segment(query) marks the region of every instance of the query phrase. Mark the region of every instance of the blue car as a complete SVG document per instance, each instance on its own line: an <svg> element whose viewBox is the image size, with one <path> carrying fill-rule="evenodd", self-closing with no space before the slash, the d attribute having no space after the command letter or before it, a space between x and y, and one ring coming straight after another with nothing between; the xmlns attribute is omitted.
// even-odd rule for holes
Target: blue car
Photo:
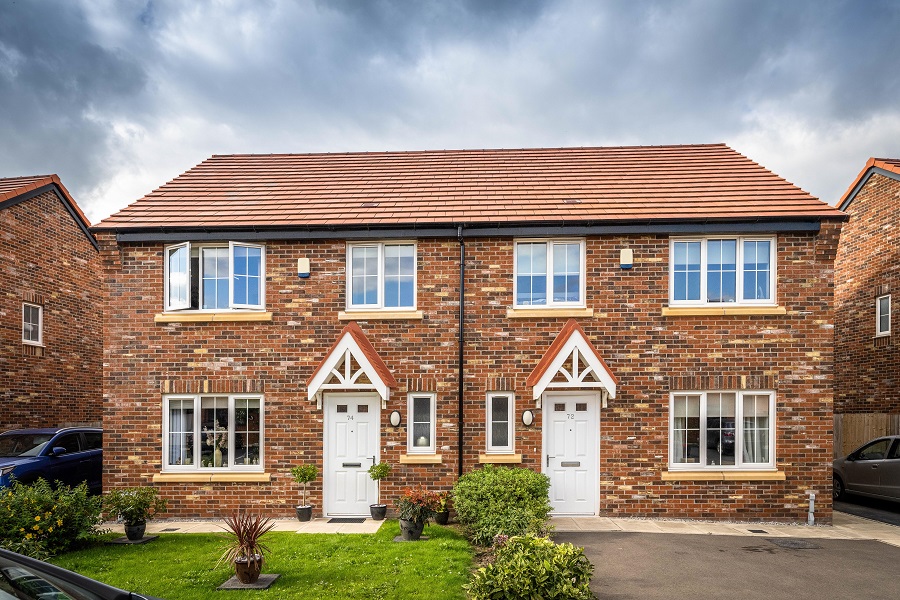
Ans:
<svg viewBox="0 0 900 600"><path fill-rule="evenodd" d="M86 481L90 492L99 495L102 491L102 430L98 428L78 427L11 430L0 434L0 487L9 486L11 475L21 482L28 484L42 478L52 483L58 481L73 487Z"/></svg>

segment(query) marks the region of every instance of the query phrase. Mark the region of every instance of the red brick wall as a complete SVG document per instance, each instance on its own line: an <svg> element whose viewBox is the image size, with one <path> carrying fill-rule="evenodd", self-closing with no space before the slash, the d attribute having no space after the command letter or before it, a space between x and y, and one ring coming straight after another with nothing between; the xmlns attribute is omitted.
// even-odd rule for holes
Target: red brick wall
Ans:
<svg viewBox="0 0 900 600"><path fill-rule="evenodd" d="M787 316L662 317L668 296L668 236L596 237L587 240L587 301L595 316L577 319L620 382L617 396L601 414L600 447L601 514L612 515L805 521L808 489L819 495L818 519L830 521L830 473L832 422L832 269L839 225L825 223L822 234L781 234L778 239L778 294ZM110 237L102 237L107 299L105 369L106 486L147 484L161 469L161 381L174 380L230 385L245 380L264 389L266 408L266 471L274 475L271 484L157 484L172 501L170 513L182 516L215 516L236 506L251 506L273 515L290 515L300 493L286 471L297 462L322 461L322 412L306 399L306 381L345 325L336 317L345 304L345 243L337 241L267 243L267 309L275 313L272 323L154 324L153 315L162 311L162 244L127 244L118 249ZM418 240L418 307L426 317L421 321L360 321L360 325L399 383L382 415L382 458L395 466L392 475L381 483L381 500L390 504L404 485L451 486L457 474L457 424L458 242ZM523 466L541 469L541 416L524 381L565 324L566 318L510 319L505 312L512 303L513 239L467 240L465 471L476 467L485 444L485 404L487 391L508 390L516 394L516 451L523 454ZM719 375L748 376L749 384L771 385L777 393L776 462L787 478L782 482L662 482L660 473L667 470L669 393L686 383L706 385ZM442 465L400 465L398 456L405 452L406 396L410 390L435 390L438 403L437 449L443 457ZM619 249L626 245L634 249L634 269L619 270ZM313 273L307 281L296 277L296 258L309 256ZM387 424L388 413L396 408L405 416L403 426L395 430ZM527 407L535 411L535 425L524 429L518 418ZM321 479L311 489L314 506L321 508Z"/></svg>
<svg viewBox="0 0 900 600"><path fill-rule="evenodd" d="M899 326L900 283L900 181L874 173L847 209L851 219L844 226L836 262L835 309L836 344L835 413L900 413L900 355L895 336L875 339L875 297L887 292L892 294L892 331Z"/></svg>
<svg viewBox="0 0 900 600"><path fill-rule="evenodd" d="M0 211L0 376L0 430L22 427L82 424L100 425L102 406L101 375L101 297L99 275L99 254L62 203L51 191ZM27 299L43 306L43 349L22 345L22 303Z"/></svg>

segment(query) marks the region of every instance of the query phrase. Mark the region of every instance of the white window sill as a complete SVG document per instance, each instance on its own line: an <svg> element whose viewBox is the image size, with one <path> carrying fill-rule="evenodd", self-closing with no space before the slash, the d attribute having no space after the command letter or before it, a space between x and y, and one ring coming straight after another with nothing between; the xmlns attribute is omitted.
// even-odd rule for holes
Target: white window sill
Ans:
<svg viewBox="0 0 900 600"><path fill-rule="evenodd" d="M407 454L405 455L400 455L399 460L400 464L438 464L442 463L442 454Z"/></svg>
<svg viewBox="0 0 900 600"><path fill-rule="evenodd" d="M184 312L167 312L154 315L154 322L161 323L204 322L260 322L273 320L273 313L269 312L255 311L237 311L207 312L188 311Z"/></svg>
<svg viewBox="0 0 900 600"><path fill-rule="evenodd" d="M350 310L338 312L338 319L342 321L359 320L369 321L376 320L420 320L424 318L423 311L413 310Z"/></svg>
<svg viewBox="0 0 900 600"><path fill-rule="evenodd" d="M511 308L507 309L507 318L513 319L520 318L546 318L593 317L594 312L594 308L576 307L548 307L546 308Z"/></svg>
<svg viewBox="0 0 900 600"><path fill-rule="evenodd" d="M522 462L522 454L488 454L479 454L479 464L517 464Z"/></svg>
<svg viewBox="0 0 900 600"><path fill-rule="evenodd" d="M240 472L232 471L216 473L198 471L194 473L188 472L166 473L158 473L153 475L152 481L155 483L205 483L228 482L243 483L241 482L259 483L271 481L271 473L261 472Z"/></svg>
<svg viewBox="0 0 900 600"><path fill-rule="evenodd" d="M787 478L784 472L773 470L671 470L661 473L662 481L783 481Z"/></svg>
<svg viewBox="0 0 900 600"><path fill-rule="evenodd" d="M786 308L782 306L749 306L745 305L739 306L731 305L729 306L673 306L663 307L662 312L662 316L667 316L671 317L680 316L695 316L744 315L755 316L774 315L783 315L787 314Z"/></svg>

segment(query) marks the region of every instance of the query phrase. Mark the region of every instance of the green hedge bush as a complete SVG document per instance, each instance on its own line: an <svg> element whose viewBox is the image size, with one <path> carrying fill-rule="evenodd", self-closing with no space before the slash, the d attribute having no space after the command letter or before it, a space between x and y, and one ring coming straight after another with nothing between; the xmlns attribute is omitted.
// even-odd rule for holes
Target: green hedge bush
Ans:
<svg viewBox="0 0 900 600"><path fill-rule="evenodd" d="M470 600L503 600L540 599L593 600L594 596L589 588L593 567L581 548L566 543L558 545L546 538L527 536L511 537L505 544L497 548L495 562L478 570L470 584L465 587Z"/></svg>
<svg viewBox="0 0 900 600"><path fill-rule="evenodd" d="M510 536L529 534L539 535L546 532L548 515L551 509L548 498L549 477L526 468L510 468L487 465L483 468L461 476L454 487L453 496L457 519L466 529L467 534L474 543L481 545L490 545L497 534Z"/></svg>
<svg viewBox="0 0 900 600"><path fill-rule="evenodd" d="M10 487L0 489L0 545L14 551L38 558L45 558L66 550L76 542L94 537L100 533L102 502L100 497L90 495L85 483L73 488L60 484L56 489L43 479L39 479L29 486L13 480Z"/></svg>

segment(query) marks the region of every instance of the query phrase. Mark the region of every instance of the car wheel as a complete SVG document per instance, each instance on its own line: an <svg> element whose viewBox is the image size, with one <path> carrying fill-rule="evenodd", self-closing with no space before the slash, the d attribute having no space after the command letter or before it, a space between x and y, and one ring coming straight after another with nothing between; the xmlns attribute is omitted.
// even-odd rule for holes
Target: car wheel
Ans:
<svg viewBox="0 0 900 600"><path fill-rule="evenodd" d="M839 475L833 474L833 500L839 500L844 497L846 492L844 483Z"/></svg>

